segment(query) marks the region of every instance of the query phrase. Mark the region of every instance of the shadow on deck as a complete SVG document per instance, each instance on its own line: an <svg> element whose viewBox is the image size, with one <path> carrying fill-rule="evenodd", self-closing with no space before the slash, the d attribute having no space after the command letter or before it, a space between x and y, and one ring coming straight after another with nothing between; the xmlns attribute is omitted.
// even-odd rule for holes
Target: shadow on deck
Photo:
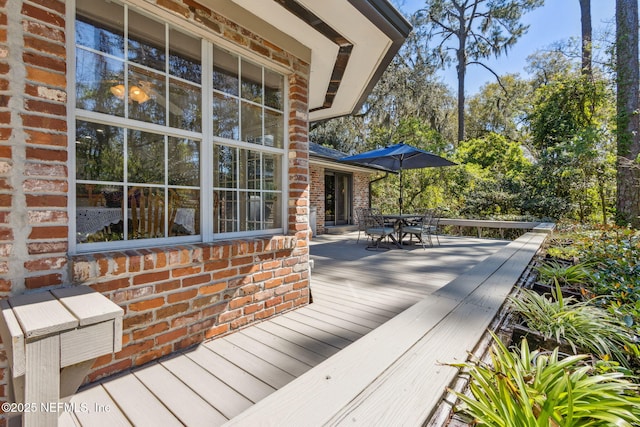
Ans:
<svg viewBox="0 0 640 427"><path fill-rule="evenodd" d="M74 396L72 403L89 409L65 414L60 419L64 425L98 426L131 425L147 426L194 425L218 426L240 415L260 401L295 380L363 337L402 313L404 318L414 310L420 320L425 312L441 313L442 318L430 318L429 322L438 322L451 313L457 299L447 294L446 285L507 245L509 241L441 236L441 245L424 249L418 246L384 251L366 251L366 242L362 239L356 244L357 232L345 235L325 235L313 238L310 249L315 265L311 275L312 304L214 340L206 342L194 348L85 388ZM245 419L241 416L231 422L237 425L277 425L278 414L271 414L270 418L256 424L255 419ZM422 351L434 352L443 346L439 340L423 344ZM440 360L448 360L447 353L439 354ZM467 316L461 316L462 321L474 321ZM451 340L451 336L440 336L441 340ZM430 308L420 307L418 301ZM305 425L318 425L312 421Z"/></svg>

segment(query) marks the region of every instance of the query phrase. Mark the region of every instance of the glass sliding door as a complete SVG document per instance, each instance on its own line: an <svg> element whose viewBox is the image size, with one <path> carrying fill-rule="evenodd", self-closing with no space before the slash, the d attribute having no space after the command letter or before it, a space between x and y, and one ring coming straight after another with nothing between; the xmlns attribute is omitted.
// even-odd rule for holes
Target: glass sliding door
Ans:
<svg viewBox="0 0 640 427"><path fill-rule="evenodd" d="M325 225L329 226L334 225L344 225L349 223L351 208L351 180L351 175L337 172L325 171Z"/></svg>

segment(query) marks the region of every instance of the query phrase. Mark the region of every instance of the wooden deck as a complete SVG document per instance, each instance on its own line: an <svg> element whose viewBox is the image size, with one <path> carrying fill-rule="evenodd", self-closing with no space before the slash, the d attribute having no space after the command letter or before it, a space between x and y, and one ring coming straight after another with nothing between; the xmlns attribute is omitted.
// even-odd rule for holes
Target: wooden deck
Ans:
<svg viewBox="0 0 640 427"><path fill-rule="evenodd" d="M61 418L65 425L94 426L136 425L141 426L201 425L212 426L223 424L376 328L431 295L451 281L509 243L505 241L457 237L441 237L441 245L425 249L414 247L384 251L366 251L366 241L356 244L356 234L317 237L312 241L311 254L315 264L311 278L312 304L221 338L204 343L197 347L81 390L71 401L79 410L64 413ZM431 353L440 346L439 342L432 342Z"/></svg>

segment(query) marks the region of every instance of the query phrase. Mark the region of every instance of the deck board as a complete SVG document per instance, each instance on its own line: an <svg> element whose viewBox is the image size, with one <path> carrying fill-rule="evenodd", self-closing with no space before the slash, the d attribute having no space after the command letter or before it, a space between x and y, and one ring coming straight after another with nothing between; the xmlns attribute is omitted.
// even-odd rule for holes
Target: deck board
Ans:
<svg viewBox="0 0 640 427"><path fill-rule="evenodd" d="M311 275L311 290L313 304L254 325L225 337L219 338L142 368L134 369L133 373L105 380L99 385L86 388L73 397L74 401L97 402L109 405L112 411L108 417L83 414L66 423L84 426L103 425L195 425L203 419L206 425L215 426L233 418L314 367L322 364L348 346L357 345L361 336L375 333L377 329L407 310L417 310L430 320L417 316L422 321L439 322L438 314L456 303L454 290L446 289L446 284L510 242L462 237L441 237L442 245L424 249L419 247L385 251L365 251L366 242L355 244L354 236L321 236L314 238L310 250L316 265ZM351 363L368 363L374 366L366 376L382 374L380 358L393 359L400 350L396 347ZM410 327L396 334L399 341L408 343L413 339ZM197 402L197 409L187 413L175 406L187 402ZM320 398L322 391L307 388L305 399ZM345 388L355 393L356 385L345 384ZM167 390L171 390L183 396L170 396ZM360 378L361 386L372 378ZM399 371L399 375L412 375L411 371L405 373ZM484 295L478 301L488 301ZM423 306L414 307L421 300ZM431 345L441 347L442 342Z"/></svg>

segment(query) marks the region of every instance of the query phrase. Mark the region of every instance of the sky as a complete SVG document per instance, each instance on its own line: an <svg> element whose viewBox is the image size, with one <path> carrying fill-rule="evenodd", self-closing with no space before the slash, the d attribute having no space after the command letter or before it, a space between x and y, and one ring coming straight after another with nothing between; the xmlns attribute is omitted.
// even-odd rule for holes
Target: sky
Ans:
<svg viewBox="0 0 640 427"><path fill-rule="evenodd" d="M519 39L506 55L501 55L498 59L492 58L486 62L499 76L508 73L518 73L526 78L526 58L537 50L541 50L550 46L556 42L566 40L572 37L579 39L581 30L579 0L545 0L545 5L525 14L522 21L530 26L528 32ZM615 17L615 0L591 0L591 6L592 24L594 40L598 33L613 25ZM482 67L478 65L470 65L467 71L465 94L470 95L476 94L482 85L489 82L495 82L493 75ZM407 15L424 6L424 0L393 0L400 11ZM445 83L454 90L458 87L454 67L438 72Z"/></svg>

